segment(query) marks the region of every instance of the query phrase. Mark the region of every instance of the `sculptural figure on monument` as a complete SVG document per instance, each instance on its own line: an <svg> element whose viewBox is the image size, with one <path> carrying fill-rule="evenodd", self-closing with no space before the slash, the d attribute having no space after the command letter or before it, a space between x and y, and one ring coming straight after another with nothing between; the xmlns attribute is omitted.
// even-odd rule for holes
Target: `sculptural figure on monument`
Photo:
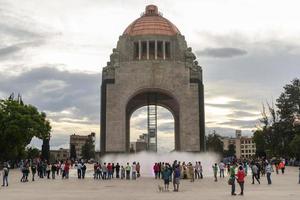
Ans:
<svg viewBox="0 0 300 200"><path fill-rule="evenodd" d="M113 48L113 52L110 56L110 60L111 66L115 68L119 67L119 60L120 56L119 55L119 51L115 48Z"/></svg>
<svg viewBox="0 0 300 200"><path fill-rule="evenodd" d="M192 68L193 64L193 63L196 58L195 54L192 52L192 48L190 47L189 46L185 52L185 63L186 67Z"/></svg>

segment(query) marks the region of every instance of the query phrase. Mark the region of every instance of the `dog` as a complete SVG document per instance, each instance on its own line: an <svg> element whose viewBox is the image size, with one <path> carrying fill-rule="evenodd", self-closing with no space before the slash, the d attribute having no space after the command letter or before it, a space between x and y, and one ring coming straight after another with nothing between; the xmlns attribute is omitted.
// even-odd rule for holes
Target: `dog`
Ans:
<svg viewBox="0 0 300 200"><path fill-rule="evenodd" d="M160 185L158 185L158 190L159 192L163 192L164 191L164 187Z"/></svg>

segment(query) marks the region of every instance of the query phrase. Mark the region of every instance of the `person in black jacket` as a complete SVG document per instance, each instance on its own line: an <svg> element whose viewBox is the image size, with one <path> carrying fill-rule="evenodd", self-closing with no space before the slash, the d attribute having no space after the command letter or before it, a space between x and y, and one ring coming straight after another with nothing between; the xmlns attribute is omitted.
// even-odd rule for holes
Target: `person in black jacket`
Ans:
<svg viewBox="0 0 300 200"><path fill-rule="evenodd" d="M120 172L120 166L118 162L115 167L116 171L116 178L120 178L119 174Z"/></svg>
<svg viewBox="0 0 300 200"><path fill-rule="evenodd" d="M32 181L35 181L35 176L37 169L36 163L34 163L36 162L32 163L31 167L32 177Z"/></svg>

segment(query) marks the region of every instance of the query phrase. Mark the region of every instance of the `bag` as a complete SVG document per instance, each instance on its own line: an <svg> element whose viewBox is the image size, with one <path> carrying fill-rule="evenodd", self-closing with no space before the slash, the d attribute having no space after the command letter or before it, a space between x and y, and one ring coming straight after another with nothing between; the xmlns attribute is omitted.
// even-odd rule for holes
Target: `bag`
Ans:
<svg viewBox="0 0 300 200"><path fill-rule="evenodd" d="M228 185L233 185L234 179L230 177L228 181Z"/></svg>

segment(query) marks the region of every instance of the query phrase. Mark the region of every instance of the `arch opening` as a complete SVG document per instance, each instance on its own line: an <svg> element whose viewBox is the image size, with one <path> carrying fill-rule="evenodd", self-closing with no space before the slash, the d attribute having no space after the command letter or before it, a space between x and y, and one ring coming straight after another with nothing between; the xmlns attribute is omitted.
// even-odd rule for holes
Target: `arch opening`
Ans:
<svg viewBox="0 0 300 200"><path fill-rule="evenodd" d="M152 89L148 89L139 92L132 96L129 100L126 107L126 151L129 152L133 149L135 144L131 142L136 142L140 135L144 139L146 139L146 144L138 144L141 145L146 145L147 150L152 151L161 152L176 151L180 151L179 119L179 105L176 99L165 91ZM156 117L157 123L155 131L156 147L154 151L150 146L153 144L153 135L149 123L151 117L149 113L149 107L153 107L153 106L157 107Z"/></svg>

